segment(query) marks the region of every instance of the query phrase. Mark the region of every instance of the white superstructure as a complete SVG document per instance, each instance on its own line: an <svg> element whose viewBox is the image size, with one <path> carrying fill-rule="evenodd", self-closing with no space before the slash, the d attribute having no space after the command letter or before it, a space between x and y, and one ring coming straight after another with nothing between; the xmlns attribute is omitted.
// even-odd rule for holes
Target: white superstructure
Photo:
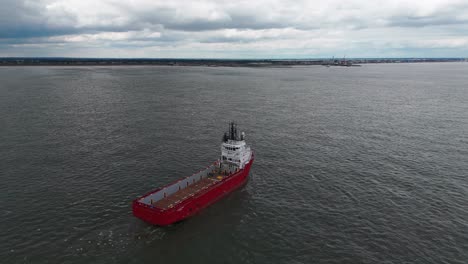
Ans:
<svg viewBox="0 0 468 264"><path fill-rule="evenodd" d="M250 160L251 156L251 151L250 147L246 144L245 139L245 134L243 131L239 137L237 130L237 126L235 123L231 122L229 127L229 131L223 135L223 142L221 145L221 162L230 164L235 165L240 169L244 168L245 164Z"/></svg>

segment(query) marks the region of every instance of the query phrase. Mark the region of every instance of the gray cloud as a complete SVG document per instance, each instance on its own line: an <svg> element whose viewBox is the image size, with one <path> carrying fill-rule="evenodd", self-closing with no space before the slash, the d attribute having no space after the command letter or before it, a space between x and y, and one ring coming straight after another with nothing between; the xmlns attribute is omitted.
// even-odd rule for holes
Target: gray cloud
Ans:
<svg viewBox="0 0 468 264"><path fill-rule="evenodd" d="M452 17L444 16L396 16L390 18L388 24L389 26L408 27L421 27L434 26L449 25L464 24L468 24L468 19L460 19Z"/></svg>
<svg viewBox="0 0 468 264"><path fill-rule="evenodd" d="M14 0L1 0L2 8L0 8L0 38L25 38L49 36L78 33L78 31L69 25L51 24L48 22L48 18L45 14L45 7L43 1L32 1L22 0L18 1ZM71 14L67 19L72 20L75 19Z"/></svg>

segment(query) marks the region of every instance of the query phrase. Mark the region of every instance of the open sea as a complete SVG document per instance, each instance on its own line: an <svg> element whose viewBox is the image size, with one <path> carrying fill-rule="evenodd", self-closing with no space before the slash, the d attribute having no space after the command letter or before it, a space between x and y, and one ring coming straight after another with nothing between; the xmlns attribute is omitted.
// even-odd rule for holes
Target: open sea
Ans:
<svg viewBox="0 0 468 264"><path fill-rule="evenodd" d="M371 64L360 67L323 67L257 68L132 66L100 67L0 67L0 263L366 263L468 263L468 63L422 63L418 64ZM144 193L202 169L219 157L222 135L231 120L237 121L248 142L257 151L248 184L189 220L167 227L150 226L131 215L131 201Z"/></svg>

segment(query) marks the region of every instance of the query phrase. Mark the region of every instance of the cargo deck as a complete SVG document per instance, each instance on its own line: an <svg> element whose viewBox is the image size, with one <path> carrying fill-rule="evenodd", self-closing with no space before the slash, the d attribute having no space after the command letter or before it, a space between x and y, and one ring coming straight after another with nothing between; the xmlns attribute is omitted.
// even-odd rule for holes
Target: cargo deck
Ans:
<svg viewBox="0 0 468 264"><path fill-rule="evenodd" d="M178 191L173 194L162 199L156 202L152 202L152 205L159 208L164 209L170 208L186 199L195 195L201 191L205 190L215 183L221 181L213 177L205 178L193 184L192 184L185 188Z"/></svg>
<svg viewBox="0 0 468 264"><path fill-rule="evenodd" d="M185 200L209 188L220 181L238 171L238 167L233 165L221 163L218 161L212 165L201 171L191 176L178 181L167 186L157 191L140 198L140 201L150 206L164 210L171 208Z"/></svg>

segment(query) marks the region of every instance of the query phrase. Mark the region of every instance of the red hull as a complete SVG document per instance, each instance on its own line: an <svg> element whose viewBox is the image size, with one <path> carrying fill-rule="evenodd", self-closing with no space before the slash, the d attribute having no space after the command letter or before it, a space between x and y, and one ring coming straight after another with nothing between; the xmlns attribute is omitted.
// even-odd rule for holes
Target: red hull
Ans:
<svg viewBox="0 0 468 264"><path fill-rule="evenodd" d="M171 208L163 209L153 206L145 204L139 201L141 197L134 200L132 204L133 215L151 224L162 226L169 225L187 218L195 214L204 208L208 206L234 190L240 187L247 182L249 172L254 159L253 154L250 161L245 167L245 168L226 178L204 191L197 193L196 195L185 200ZM148 193L150 194L158 190Z"/></svg>

